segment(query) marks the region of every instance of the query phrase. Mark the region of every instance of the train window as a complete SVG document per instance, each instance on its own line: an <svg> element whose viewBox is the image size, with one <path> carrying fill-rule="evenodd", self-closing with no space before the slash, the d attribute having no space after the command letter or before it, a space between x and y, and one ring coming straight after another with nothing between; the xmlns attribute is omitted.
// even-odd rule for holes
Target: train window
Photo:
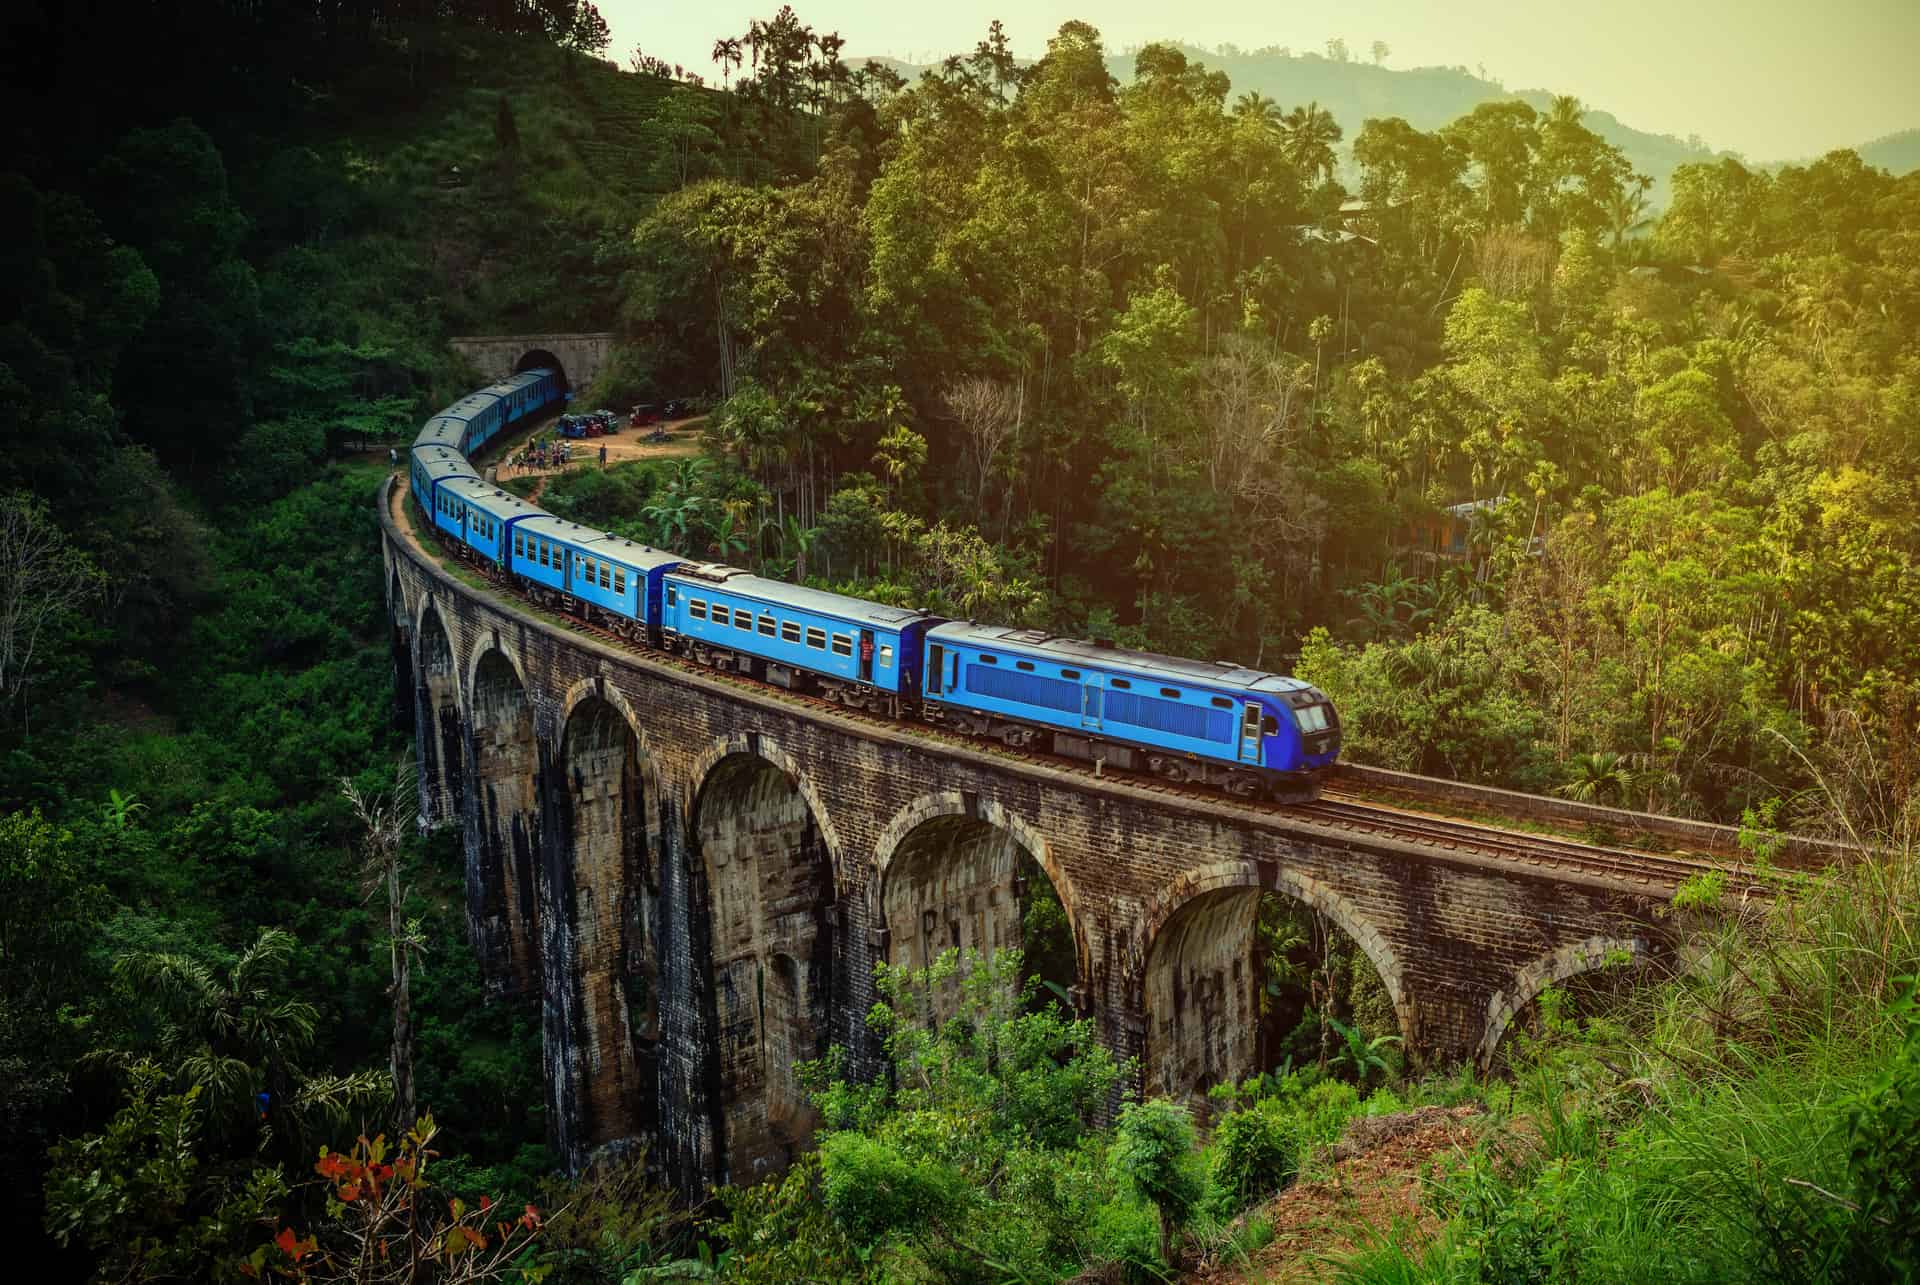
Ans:
<svg viewBox="0 0 1920 1285"><path fill-rule="evenodd" d="M1062 678L1070 680L1077 680L1081 678L1081 673L1077 670L1063 668L1060 672Z"/></svg>
<svg viewBox="0 0 1920 1285"><path fill-rule="evenodd" d="M1110 686L1114 688L1123 689L1130 689L1131 683L1125 679L1115 678L1110 680Z"/></svg>
<svg viewBox="0 0 1920 1285"><path fill-rule="evenodd" d="M1313 733L1326 730L1329 725L1325 705L1313 704L1296 709L1294 714L1296 722L1303 733Z"/></svg>
<svg viewBox="0 0 1920 1285"><path fill-rule="evenodd" d="M1264 735L1276 735L1279 730L1279 724L1277 718L1269 715L1262 719L1262 731Z"/></svg>
<svg viewBox="0 0 1920 1285"><path fill-rule="evenodd" d="M1249 734L1253 733L1260 725L1261 711L1260 706L1250 702L1245 707L1243 720L1245 731Z"/></svg>
<svg viewBox="0 0 1920 1285"><path fill-rule="evenodd" d="M1034 672L1035 667L1031 662L1023 661L1017 661L1016 668L1022 671L1029 672Z"/></svg>
<svg viewBox="0 0 1920 1285"><path fill-rule="evenodd" d="M835 655L848 656L852 654L852 641L850 635L835 633L832 638L832 650Z"/></svg>
<svg viewBox="0 0 1920 1285"><path fill-rule="evenodd" d="M593 558L582 556L579 560L579 566L582 575L589 584L595 579Z"/></svg>
<svg viewBox="0 0 1920 1285"><path fill-rule="evenodd" d="M1216 696L1211 698L1211 703L1214 707L1222 709L1232 709L1232 701L1227 698Z"/></svg>
<svg viewBox="0 0 1920 1285"><path fill-rule="evenodd" d="M777 626L774 617L767 615L763 615L758 618L758 631L760 635L770 637L776 636Z"/></svg>
<svg viewBox="0 0 1920 1285"><path fill-rule="evenodd" d="M624 595L626 591L626 572L624 568L615 568L613 590L618 594Z"/></svg>
<svg viewBox="0 0 1920 1285"><path fill-rule="evenodd" d="M676 605L677 601L677 587L670 584L665 588L665 604L670 607Z"/></svg>
<svg viewBox="0 0 1920 1285"><path fill-rule="evenodd" d="M1182 694L1180 689L1168 687L1161 687L1160 692L1161 696L1173 699L1179 699Z"/></svg>
<svg viewBox="0 0 1920 1285"><path fill-rule="evenodd" d="M980 662L989 665L997 665L998 662L995 656L983 653L979 657Z"/></svg>
<svg viewBox="0 0 1920 1285"><path fill-rule="evenodd" d="M516 557L523 556L525 551L524 544L524 534L516 530L514 534L513 545L513 550Z"/></svg>
<svg viewBox="0 0 1920 1285"><path fill-rule="evenodd" d="M752 631L754 627L754 613L747 609L735 608L733 625L739 630Z"/></svg>
<svg viewBox="0 0 1920 1285"><path fill-rule="evenodd" d="M606 589L610 587L610 569L609 565L603 561L600 565L599 570L599 584L602 589ZM621 577L624 581L624 572Z"/></svg>
<svg viewBox="0 0 1920 1285"><path fill-rule="evenodd" d="M783 621L780 625L780 636L783 642L799 644L802 638L801 627L798 623L790 621Z"/></svg>
<svg viewBox="0 0 1920 1285"><path fill-rule="evenodd" d="M817 627L808 627L806 631L806 646L817 649L824 649L826 645L826 635L824 629Z"/></svg>
<svg viewBox="0 0 1920 1285"><path fill-rule="evenodd" d="M883 645L879 648L878 663L881 667L890 667L893 662L894 648L889 645Z"/></svg>
<svg viewBox="0 0 1920 1285"><path fill-rule="evenodd" d="M688 613L692 618L703 620L707 618L707 610L705 601L698 599L690 599L688 605Z"/></svg>
<svg viewBox="0 0 1920 1285"><path fill-rule="evenodd" d="M545 566L550 565L550 546L544 541L538 541L538 561L540 565Z"/></svg>

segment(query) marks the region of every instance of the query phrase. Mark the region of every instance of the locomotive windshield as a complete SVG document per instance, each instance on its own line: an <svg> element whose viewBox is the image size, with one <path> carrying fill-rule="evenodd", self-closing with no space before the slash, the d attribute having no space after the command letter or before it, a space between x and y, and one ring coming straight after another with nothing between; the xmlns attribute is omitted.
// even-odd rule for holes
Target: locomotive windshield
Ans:
<svg viewBox="0 0 1920 1285"><path fill-rule="evenodd" d="M1302 734L1311 734L1327 730L1329 726L1328 707L1323 704L1314 704L1297 708L1293 711L1295 720Z"/></svg>

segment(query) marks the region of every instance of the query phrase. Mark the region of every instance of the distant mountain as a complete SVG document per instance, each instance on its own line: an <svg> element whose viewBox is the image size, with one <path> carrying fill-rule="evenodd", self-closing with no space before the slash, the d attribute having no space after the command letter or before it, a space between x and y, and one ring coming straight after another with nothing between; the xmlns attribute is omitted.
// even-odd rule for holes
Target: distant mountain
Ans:
<svg viewBox="0 0 1920 1285"><path fill-rule="evenodd" d="M1471 112L1479 103L1518 99L1544 112L1554 96L1541 88L1514 92L1461 66L1400 69L1358 61L1337 61L1315 53L1217 52L1181 45L1188 58L1229 74L1234 98L1245 92L1261 92L1286 108L1314 101L1331 113L1342 129L1344 154L1367 119L1399 116L1421 130L1433 130ZM1623 152L1636 171L1655 180L1648 199L1655 209L1665 206L1672 172L1681 164L1715 160L1735 153L1714 150L1697 138L1686 139L1634 129L1609 112L1589 106L1585 124ZM1862 158L1900 174L1920 166L1920 131L1905 131L1859 148ZM1109 56L1108 69L1124 84L1133 80L1133 54ZM922 68L881 58L909 78L917 75Z"/></svg>
<svg viewBox="0 0 1920 1285"><path fill-rule="evenodd" d="M1920 129L1910 129L1880 137L1856 149L1865 163L1885 169L1897 176L1920 168Z"/></svg>

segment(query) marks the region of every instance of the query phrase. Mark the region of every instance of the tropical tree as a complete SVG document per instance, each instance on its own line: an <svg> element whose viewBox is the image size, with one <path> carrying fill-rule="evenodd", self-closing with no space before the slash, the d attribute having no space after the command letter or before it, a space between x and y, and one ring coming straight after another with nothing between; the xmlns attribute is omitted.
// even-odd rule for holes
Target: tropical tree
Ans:
<svg viewBox="0 0 1920 1285"><path fill-rule="evenodd" d="M173 952L129 952L114 961L113 976L126 993L143 997L159 1022L151 1038L156 1061L168 1068L182 1090L197 1087L204 1091L214 1131L231 1137L252 1121L295 1153L302 1149L316 1121L344 1122L347 1110L385 1098L391 1087L388 1077L371 1071L343 1075L308 1071L302 1060L312 1050L319 1014L313 1003L286 997L287 971L296 949L295 937L281 929L266 929L223 970ZM104 1054L107 1061L129 1066L139 1060L132 1055Z"/></svg>
<svg viewBox="0 0 1920 1285"><path fill-rule="evenodd" d="M1300 173L1311 179L1317 178L1322 182L1331 182L1337 161L1334 147L1342 138L1342 131L1330 112L1321 108L1315 100L1302 107L1296 107L1283 116L1281 125L1286 157Z"/></svg>

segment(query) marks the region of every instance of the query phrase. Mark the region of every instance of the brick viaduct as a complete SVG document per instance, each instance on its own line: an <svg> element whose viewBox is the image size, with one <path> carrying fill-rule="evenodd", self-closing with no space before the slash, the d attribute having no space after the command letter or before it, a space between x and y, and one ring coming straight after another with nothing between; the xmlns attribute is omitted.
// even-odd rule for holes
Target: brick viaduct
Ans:
<svg viewBox="0 0 1920 1285"><path fill-rule="evenodd" d="M1512 1017L1547 985L1612 959L1646 960L1665 951L1652 914L1659 891L1586 873L1348 833L1277 810L1178 796L991 753L744 687L589 638L452 577L403 530L383 499L383 539L401 705L417 731L423 823L464 827L471 936L494 992L539 997L549 1118L555 1148L576 1168L599 1148L644 1141L656 1166L684 1187L751 1180L782 1168L811 1132L810 1109L793 1064L841 1044L859 1071L879 1069L866 1023L875 961L919 964L950 945L987 948L1019 939L1023 853L1051 880L1070 919L1078 979L1070 994L1110 1048L1139 1062L1143 1091L1183 1097L1254 1072L1257 1001L1252 934L1260 895L1278 891L1310 906L1352 936L1385 983L1409 1051L1439 1064L1489 1055Z"/></svg>

